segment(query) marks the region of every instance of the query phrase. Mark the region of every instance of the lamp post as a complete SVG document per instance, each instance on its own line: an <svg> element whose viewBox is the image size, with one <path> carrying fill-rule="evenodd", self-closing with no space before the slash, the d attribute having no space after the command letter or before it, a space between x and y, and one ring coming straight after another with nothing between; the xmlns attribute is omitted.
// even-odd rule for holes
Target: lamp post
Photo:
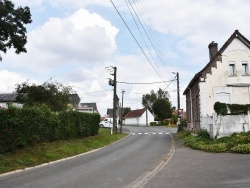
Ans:
<svg viewBox="0 0 250 188"><path fill-rule="evenodd" d="M126 91L122 90L122 103L121 114L120 118L121 116L120 127L120 132L122 132L122 128L123 118L123 96L125 92Z"/></svg>

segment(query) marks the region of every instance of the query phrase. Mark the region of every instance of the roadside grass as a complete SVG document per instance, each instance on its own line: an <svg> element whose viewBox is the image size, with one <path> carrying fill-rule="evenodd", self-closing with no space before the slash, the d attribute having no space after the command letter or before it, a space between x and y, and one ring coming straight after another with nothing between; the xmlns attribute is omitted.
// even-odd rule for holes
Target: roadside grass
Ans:
<svg viewBox="0 0 250 188"><path fill-rule="evenodd" d="M212 139L210 138L208 133L204 130L200 130L197 134L198 135L193 135L186 131L182 131L178 133L177 134L178 139L183 139L184 143L184 145L191 148L196 150L200 150L208 152L218 153L222 152L243 153L249 154L250 152L250 132L234 133L230 136L228 137L224 137L216 139Z"/></svg>
<svg viewBox="0 0 250 188"><path fill-rule="evenodd" d="M41 143L31 146L27 146L26 148L20 149L14 152L5 153L0 155L0 174L16 170L34 166L69 157L90 151L99 148L103 147L112 143L126 136L126 134L120 133L115 134L111 135L110 133L110 129L100 128L99 130L99 134L95 136L81 139L76 139L52 142L53 143Z"/></svg>

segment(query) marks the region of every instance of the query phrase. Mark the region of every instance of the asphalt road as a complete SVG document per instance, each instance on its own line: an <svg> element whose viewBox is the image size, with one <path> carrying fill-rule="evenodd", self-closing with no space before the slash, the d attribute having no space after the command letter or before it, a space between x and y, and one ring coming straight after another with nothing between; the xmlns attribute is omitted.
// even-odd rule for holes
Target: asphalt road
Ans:
<svg viewBox="0 0 250 188"><path fill-rule="evenodd" d="M182 143L178 142L173 156L160 172L159 172L142 187L147 188L155 188L153 187L162 188L228 188L235 187L242 188L250 188L250 154L219 153L209 153L201 151L193 150L189 148L184 147Z"/></svg>
<svg viewBox="0 0 250 188"><path fill-rule="evenodd" d="M21 188L47 188L72 188L82 187L87 188L109 188L136 187L140 181L141 181L150 174L150 177L157 166L166 160L166 156L170 152L172 145L170 133L176 132L176 129L169 129L162 127L129 127L130 131L130 136L123 140L112 145L91 153L75 157L67 160L63 160L18 172L2 175L0 177L0 188L12 188L16 187Z"/></svg>

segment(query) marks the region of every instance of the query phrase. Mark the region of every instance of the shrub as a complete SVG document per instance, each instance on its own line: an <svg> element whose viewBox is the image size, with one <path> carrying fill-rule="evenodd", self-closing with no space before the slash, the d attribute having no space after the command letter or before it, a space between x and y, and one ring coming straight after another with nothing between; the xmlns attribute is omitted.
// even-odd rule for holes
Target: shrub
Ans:
<svg viewBox="0 0 250 188"><path fill-rule="evenodd" d="M197 133L197 137L206 139L210 139L210 135L206 129L199 129Z"/></svg>
<svg viewBox="0 0 250 188"><path fill-rule="evenodd" d="M216 102L214 105L214 109L217 114L220 115L226 115L228 111L227 109L227 105L224 103Z"/></svg>
<svg viewBox="0 0 250 188"><path fill-rule="evenodd" d="M250 143L246 144L243 144L235 146L231 148L231 151L238 153L250 153Z"/></svg>
<svg viewBox="0 0 250 188"><path fill-rule="evenodd" d="M91 136L98 134L100 115L96 114L83 113L74 111L65 111L57 113L53 112L45 105L40 105L27 108L20 109L14 108L4 109L0 109L0 154L8 151L12 151L18 148L23 147L28 144L32 144L40 142L49 142L62 139L81 138Z"/></svg>
<svg viewBox="0 0 250 188"><path fill-rule="evenodd" d="M157 122L150 122L150 126L156 126L157 124Z"/></svg>

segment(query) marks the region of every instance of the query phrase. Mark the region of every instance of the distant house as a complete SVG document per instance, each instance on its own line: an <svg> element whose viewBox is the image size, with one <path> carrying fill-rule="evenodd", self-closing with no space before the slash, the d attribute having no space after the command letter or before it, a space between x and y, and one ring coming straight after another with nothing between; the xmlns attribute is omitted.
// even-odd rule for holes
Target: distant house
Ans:
<svg viewBox="0 0 250 188"><path fill-rule="evenodd" d="M196 74L190 82L184 92L186 96L186 106L188 125L189 128L194 130L201 129L206 129L214 137L216 134L225 135L229 133L242 131L250 129L244 125L245 121L238 124L232 121L226 124L222 124L221 119L218 124L214 124L215 120L213 116L215 114L214 105L217 101L229 104L250 104L250 68L249 70L250 62L250 41L243 36L238 30L236 30L229 38L222 47L218 51L217 43L211 42L208 47L209 49L210 60L201 71Z"/></svg>
<svg viewBox="0 0 250 188"><path fill-rule="evenodd" d="M143 126L148 126L151 124L149 123L154 121L154 117L150 112L150 111L145 108L141 109L131 111L124 116L124 124L126 125Z"/></svg>
<svg viewBox="0 0 250 188"><path fill-rule="evenodd" d="M0 108L7 108L11 106L12 105L17 107L21 107L22 105L17 103L16 100L17 94L13 93L6 93L4 94L0 94Z"/></svg>
<svg viewBox="0 0 250 188"><path fill-rule="evenodd" d="M80 103L80 105L74 109L76 110L76 111L88 113L98 113L99 115L99 111L98 111L96 103Z"/></svg>

